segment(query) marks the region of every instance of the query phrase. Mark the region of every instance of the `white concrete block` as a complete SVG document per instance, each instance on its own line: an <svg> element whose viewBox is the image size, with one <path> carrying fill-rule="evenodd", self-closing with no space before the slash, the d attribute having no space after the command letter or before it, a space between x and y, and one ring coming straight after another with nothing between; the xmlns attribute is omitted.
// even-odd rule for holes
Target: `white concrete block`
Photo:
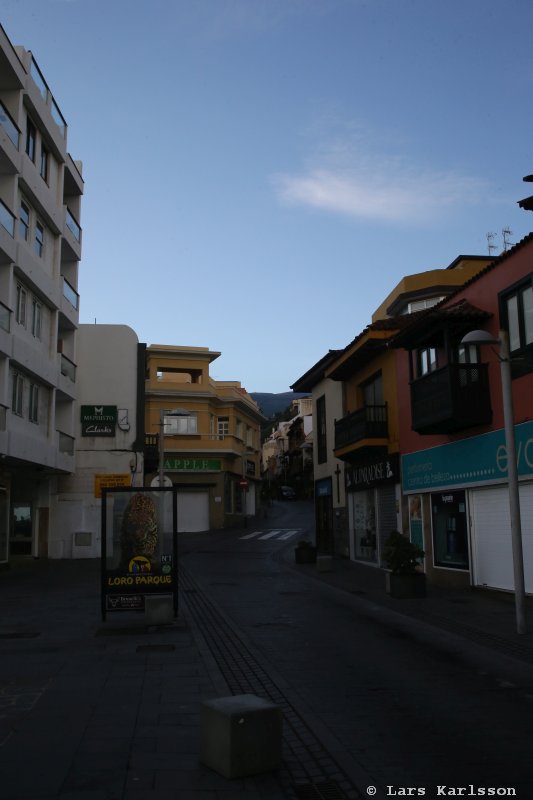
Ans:
<svg viewBox="0 0 533 800"><path fill-rule="evenodd" d="M329 555L318 555L316 561L317 571L322 572L331 572L334 570L333 561L333 557Z"/></svg>
<svg viewBox="0 0 533 800"><path fill-rule="evenodd" d="M200 757L201 762L223 776L230 779L276 770L281 766L282 750L282 712L279 706L269 701L251 694L245 694L204 701L201 707L200 724L201 746Z"/></svg>

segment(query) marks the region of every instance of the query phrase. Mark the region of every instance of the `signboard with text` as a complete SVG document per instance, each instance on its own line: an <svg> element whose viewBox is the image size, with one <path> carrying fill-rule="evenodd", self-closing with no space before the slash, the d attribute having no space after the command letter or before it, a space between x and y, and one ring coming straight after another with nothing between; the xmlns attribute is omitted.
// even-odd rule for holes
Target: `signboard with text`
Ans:
<svg viewBox="0 0 533 800"><path fill-rule="evenodd" d="M399 482L400 478L399 463L399 458L398 454L391 454L381 457L372 459L356 464L345 464L345 471L346 491L354 491L366 489L388 483L394 483Z"/></svg>
<svg viewBox="0 0 533 800"><path fill-rule="evenodd" d="M108 488L106 489L121 487L127 487L131 485L131 473L115 473L113 474L95 474L94 479L95 477L94 494L95 498L101 498L103 488Z"/></svg>
<svg viewBox="0 0 533 800"><path fill-rule="evenodd" d="M508 478L508 461L504 430L500 429L495 431L402 456L402 486L404 493L431 491L455 487L477 486L505 482ZM518 474L520 478L533 477L533 422L527 422L515 426L515 436Z"/></svg>
<svg viewBox="0 0 533 800"><path fill-rule="evenodd" d="M222 463L220 459L209 459L189 457L185 458L171 457L166 457L164 461L164 470L167 472L217 472L221 471Z"/></svg>
<svg viewBox="0 0 533 800"><path fill-rule="evenodd" d="M144 609L146 595L172 595L175 615L177 611L177 488L117 487L102 489L102 615L105 620L107 612L124 611L140 611Z"/></svg>
<svg viewBox="0 0 533 800"><path fill-rule="evenodd" d="M81 436L87 436L110 437L115 436L115 429L117 421L117 406L109 406L103 405L99 406L93 405L82 405L80 418L81 422Z"/></svg>

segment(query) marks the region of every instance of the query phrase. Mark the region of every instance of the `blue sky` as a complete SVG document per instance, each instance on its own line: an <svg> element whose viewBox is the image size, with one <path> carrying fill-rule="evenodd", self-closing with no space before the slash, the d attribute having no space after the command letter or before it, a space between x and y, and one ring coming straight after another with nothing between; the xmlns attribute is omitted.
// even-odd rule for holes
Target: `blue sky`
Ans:
<svg viewBox="0 0 533 800"><path fill-rule="evenodd" d="M533 172L533 62L531 58L532 0L110 0L3 0L0 20L12 42L31 49L69 125L69 151L84 164L85 194L82 207L83 257L80 267L81 322L129 324L143 342L203 346L223 353L210 370L218 380L240 380L249 391L284 391L330 349L343 347L369 323L373 311L404 275L447 266L460 254L487 254L487 232L501 250L503 228L511 228L514 243L533 229L533 215L518 208L516 201L532 193L521 177Z"/></svg>

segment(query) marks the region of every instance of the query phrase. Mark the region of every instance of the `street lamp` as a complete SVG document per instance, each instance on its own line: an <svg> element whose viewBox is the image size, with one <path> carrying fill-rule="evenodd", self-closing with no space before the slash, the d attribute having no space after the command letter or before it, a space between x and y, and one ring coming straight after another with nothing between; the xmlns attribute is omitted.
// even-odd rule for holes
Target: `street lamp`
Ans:
<svg viewBox="0 0 533 800"><path fill-rule="evenodd" d="M463 337L461 344L474 345L498 344L501 376L504 422L508 469L508 483L513 563L515 594L515 602L517 633L522 634L526 633L525 600L525 587L519 492L515 438L509 342L507 331L500 330L498 338L483 330L474 330Z"/></svg>
<svg viewBox="0 0 533 800"><path fill-rule="evenodd" d="M190 412L186 409L182 408L178 408L174 409L160 409L160 420L159 425L160 429L158 446L159 444L159 467L158 471L159 479L159 487L162 488L164 484L164 433L165 417L186 417L190 416Z"/></svg>

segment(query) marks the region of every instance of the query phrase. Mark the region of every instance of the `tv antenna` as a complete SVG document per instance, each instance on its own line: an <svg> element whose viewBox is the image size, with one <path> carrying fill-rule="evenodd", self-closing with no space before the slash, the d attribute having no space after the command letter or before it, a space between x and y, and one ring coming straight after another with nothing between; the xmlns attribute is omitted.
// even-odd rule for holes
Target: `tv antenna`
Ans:
<svg viewBox="0 0 533 800"><path fill-rule="evenodd" d="M494 244L494 240L497 234L493 232L489 232L485 235L487 239L488 253L490 257L497 248L498 247Z"/></svg>
<svg viewBox="0 0 533 800"><path fill-rule="evenodd" d="M510 242L508 237L512 236L512 231L509 227L505 227L507 228L502 229L503 244L503 250L504 252L508 250L511 245L512 247L512 242Z"/></svg>

